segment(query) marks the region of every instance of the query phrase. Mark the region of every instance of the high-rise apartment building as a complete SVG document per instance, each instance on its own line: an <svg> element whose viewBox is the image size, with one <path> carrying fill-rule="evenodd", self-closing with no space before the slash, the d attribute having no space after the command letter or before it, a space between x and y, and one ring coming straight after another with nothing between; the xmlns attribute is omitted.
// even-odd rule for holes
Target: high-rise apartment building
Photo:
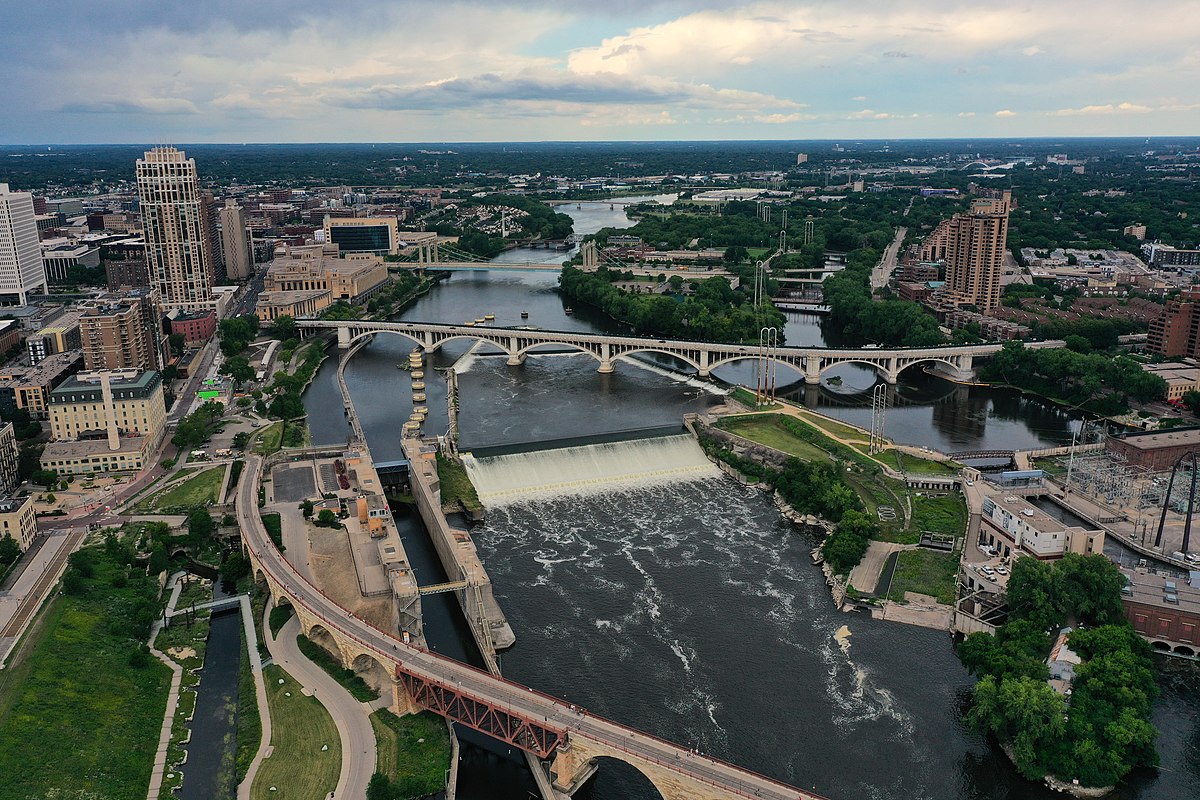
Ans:
<svg viewBox="0 0 1200 800"><path fill-rule="evenodd" d="M250 277L253 263L244 211L234 199L226 199L224 208L219 210L220 231L226 274L230 280L244 280Z"/></svg>
<svg viewBox="0 0 1200 800"><path fill-rule="evenodd" d="M115 298L86 307L80 319L80 330L85 369L90 371L130 369L141 370L153 370L158 368L156 346L151 326L144 317L142 304L135 300L129 301Z"/></svg>
<svg viewBox="0 0 1200 800"><path fill-rule="evenodd" d="M1189 289L1167 302L1163 312L1149 323L1148 349L1165 357L1183 357L1200 358L1200 289Z"/></svg>
<svg viewBox="0 0 1200 800"><path fill-rule="evenodd" d="M38 288L45 294L47 283L31 193L10 191L8 183L0 183L0 296L21 305L26 305L28 293Z"/></svg>
<svg viewBox="0 0 1200 800"><path fill-rule="evenodd" d="M210 239L211 229L208 207L202 196L195 161L176 148L163 146L147 151L144 158L137 161L136 170L151 287L159 292L164 308L192 308L211 305L216 274Z"/></svg>
<svg viewBox="0 0 1200 800"><path fill-rule="evenodd" d="M921 247L921 261L944 261L946 268L946 294L958 305L974 305L982 314L988 314L999 305L1011 198L1008 190L1001 192L987 192L973 200L970 210L942 221Z"/></svg>

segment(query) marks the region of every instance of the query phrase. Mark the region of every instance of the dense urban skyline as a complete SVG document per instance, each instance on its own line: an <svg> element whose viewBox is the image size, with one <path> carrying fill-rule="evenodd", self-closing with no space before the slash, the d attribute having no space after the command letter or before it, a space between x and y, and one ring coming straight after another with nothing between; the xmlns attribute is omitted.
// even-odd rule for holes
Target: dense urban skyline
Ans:
<svg viewBox="0 0 1200 800"><path fill-rule="evenodd" d="M9 4L0 12L0 39L9 69L0 100L12 113L0 131L0 143L318 141L491 141L522 140L884 138L970 136L1176 135L1196 130L1200 120L1199 59L1189 24L1191 4L1174 0L1145 7L1118 1L1031 6L1006 0L984 6L939 0L847 6L830 2L730 2L500 3L262 2L249 5L218 0L193 7L129 0L77 21L41 6Z"/></svg>

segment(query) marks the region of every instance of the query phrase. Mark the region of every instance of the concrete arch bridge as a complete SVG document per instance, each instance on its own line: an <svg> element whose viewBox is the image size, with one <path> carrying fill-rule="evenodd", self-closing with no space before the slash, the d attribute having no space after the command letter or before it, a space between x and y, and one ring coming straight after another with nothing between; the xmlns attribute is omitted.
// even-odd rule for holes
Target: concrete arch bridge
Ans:
<svg viewBox="0 0 1200 800"><path fill-rule="evenodd" d="M400 715L426 709L520 748L548 763L555 790L569 796L592 776L601 758L614 758L632 765L649 779L665 800L741 800L754 797L769 800L820 800L817 796L597 716L563 700L476 669L439 654L404 643L394 632L384 631L349 613L302 576L283 556L270 539L258 513L257 499L262 477L262 457L250 454L237 493L236 512L254 578L269 591L273 603L292 605L304 633L332 653L344 666L352 669L391 700L391 708Z"/></svg>
<svg viewBox="0 0 1200 800"><path fill-rule="evenodd" d="M709 376L712 370L729 363L760 358L759 348L749 345L658 339L644 337L415 322L388 322L314 319L296 321L301 333L336 330L339 349L348 349L364 337L384 333L403 336L428 352L434 351L447 342L456 340L481 341L494 345L508 355L509 365L520 365L531 350L547 344L573 347L597 359L599 373L612 373L617 360L641 353L660 353L673 357L694 368L702 378ZM824 372L840 364L855 363L872 367L887 384L895 384L903 371L919 365L930 365L938 372L954 380L968 381L974 378L974 359L993 355L1001 349L1000 343L975 345L893 349L873 348L852 349L780 347L771 350L769 360L798 371L810 385L819 383ZM1062 347L1062 342L1050 341L1027 345L1031 347Z"/></svg>

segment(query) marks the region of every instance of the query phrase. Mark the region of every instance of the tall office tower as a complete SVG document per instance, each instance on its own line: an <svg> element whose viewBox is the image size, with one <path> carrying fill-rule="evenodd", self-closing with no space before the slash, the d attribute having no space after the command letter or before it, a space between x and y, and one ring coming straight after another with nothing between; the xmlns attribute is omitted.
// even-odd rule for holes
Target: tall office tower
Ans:
<svg viewBox="0 0 1200 800"><path fill-rule="evenodd" d="M28 294L34 289L40 287L44 295L47 291L47 282L34 212L33 196L29 193L10 191L8 183L0 183L0 297L16 301L20 305L26 305Z"/></svg>
<svg viewBox="0 0 1200 800"><path fill-rule="evenodd" d="M1008 190L1001 192L990 192L973 200L969 213L955 215L941 223L927 242L936 244L932 249L940 250L946 265L946 288L959 304L976 306L981 313L988 314L999 305L1011 198L1011 194Z"/></svg>
<svg viewBox="0 0 1200 800"><path fill-rule="evenodd" d="M1148 349L1165 357L1184 357L1195 358L1200 357L1200 289L1185 289L1176 297L1167 302L1161 314L1149 322Z"/></svg>
<svg viewBox="0 0 1200 800"><path fill-rule="evenodd" d="M151 287L159 291L165 309L192 309L210 304L215 277L214 259L210 250L209 227L201 194L195 161L176 148L161 146L146 152L144 158L137 161L136 172L146 245L146 255Z"/></svg>
<svg viewBox="0 0 1200 800"><path fill-rule="evenodd" d="M244 280L250 277L253 260L247 233L244 210L232 199L226 199L224 207L219 212L222 246L227 277L231 280Z"/></svg>

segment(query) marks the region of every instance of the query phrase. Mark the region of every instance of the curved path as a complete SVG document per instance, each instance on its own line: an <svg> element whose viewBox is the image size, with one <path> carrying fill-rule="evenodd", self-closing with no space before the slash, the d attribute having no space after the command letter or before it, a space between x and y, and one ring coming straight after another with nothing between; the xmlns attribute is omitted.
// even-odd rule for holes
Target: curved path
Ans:
<svg viewBox="0 0 1200 800"><path fill-rule="evenodd" d="M315 618L345 645L397 670L514 716L567 733L568 738L590 748L621 755L637 765L677 776L693 786L709 787L702 796L760 798L771 800L812 800L815 795L677 745L589 713L562 700L431 652L406 645L394 636L350 614L296 572L272 544L258 515L257 496L263 458L250 454L237 497L237 517L256 572L264 573L273 591L285 595L298 611ZM360 773L364 781L370 777L370 769ZM314 676L314 685L324 676Z"/></svg>
<svg viewBox="0 0 1200 800"><path fill-rule="evenodd" d="M294 615L281 629L278 636L271 636L268 611L264 616L263 633L274 663L284 669L293 679L310 691L331 715L339 733L342 757L341 768L334 796L348 798L362 798L366 796L367 785L376 768L376 738L364 705L352 697L349 692L318 666L301 653L297 644L297 636L300 632L300 624ZM249 788L252 776L249 772L243 784ZM257 773L258 757L252 770ZM260 747L260 756L265 748Z"/></svg>

